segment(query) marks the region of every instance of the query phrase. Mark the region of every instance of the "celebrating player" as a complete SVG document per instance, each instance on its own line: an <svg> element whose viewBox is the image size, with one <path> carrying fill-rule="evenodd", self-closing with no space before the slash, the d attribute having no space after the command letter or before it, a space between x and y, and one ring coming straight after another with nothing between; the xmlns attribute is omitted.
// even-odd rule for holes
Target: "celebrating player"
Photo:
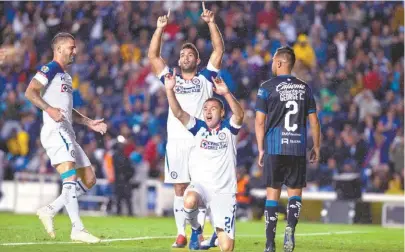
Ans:
<svg viewBox="0 0 405 252"><path fill-rule="evenodd" d="M43 111L43 120L44 124L42 128L40 137L42 145L50 159L52 164L60 174L63 184L61 195L54 201L48 205L39 209L37 213L50 237L55 238L55 233L53 225L53 218L64 205L72 223L71 240L89 243L96 243L101 240L87 232L79 216L78 197L83 194L95 184L96 178L88 158L76 141L75 134L72 125L73 121L86 125L91 129L102 134L106 133L107 127L103 120L92 120L84 116L73 108L72 85L72 78L65 70L73 62L76 52L75 39L70 33L59 33L52 39L52 47L54 55L53 61L41 67L30 83L26 91L25 95L32 103Z"/></svg>
<svg viewBox="0 0 405 252"><path fill-rule="evenodd" d="M190 240L189 248L193 250L199 250L202 233L202 228L197 219L198 211L198 207L202 206L207 208L211 213L221 249L223 251L233 251L235 231L236 191L237 184L236 173L236 136L240 128L243 121L244 113L240 105L229 91L225 83L220 79L216 79L212 78L215 85L214 91L225 98L229 105L233 114L230 119L223 119L225 112L223 102L216 98L209 98L203 104L203 114L204 120L198 119L184 111L178 101L175 93L177 77L174 70L173 75L169 74L165 75L165 85L170 108L173 114L194 136L194 148L191 153L190 160L190 171L191 183L187 188L184 195L184 211L186 218L190 223L192 227L192 232Z"/></svg>
<svg viewBox="0 0 405 252"><path fill-rule="evenodd" d="M199 119L203 118L202 108L206 100L213 96L211 77L216 77L221 65L224 48L222 37L216 24L213 13L206 9L203 2L203 12L200 16L209 26L213 48L207 67L197 74L197 67L200 62L199 53L195 46L190 43L185 43L182 47L178 64L181 70L181 75L176 76L176 84L174 91L181 105L187 113ZM174 115L170 109L167 123L168 139L166 150L165 175L165 183L169 183L174 184L175 196L173 208L178 233L177 238L172 247L178 248L185 247L187 243L185 235L185 217L182 210L183 206L183 199L184 191L190 182L189 169L189 156L194 144L192 134L186 130L178 119ZM148 54L154 73L164 82L164 76L171 71L160 56L162 36L170 16L170 9L167 14L158 18L156 30L152 38ZM200 215L200 222L203 223L205 219L205 214Z"/></svg>
<svg viewBox="0 0 405 252"><path fill-rule="evenodd" d="M286 185L289 198L287 212L287 226L285 230L284 245L284 251L289 252L294 250L295 245L294 234L302 205L301 200L302 190L306 185L306 129L308 115L313 138L314 146L311 152L310 161L315 162L319 159L320 147L320 126L316 112L316 105L311 90L306 83L290 75L295 62L295 53L290 47L281 47L276 52L273 59L272 70L275 77L263 83L259 89L257 97L255 128L259 153L259 166L264 167L264 176L267 188L267 198L265 206L266 238L266 247L265 252L275 252L275 245L274 240L277 221L277 214L276 210L280 196L282 184Z"/></svg>

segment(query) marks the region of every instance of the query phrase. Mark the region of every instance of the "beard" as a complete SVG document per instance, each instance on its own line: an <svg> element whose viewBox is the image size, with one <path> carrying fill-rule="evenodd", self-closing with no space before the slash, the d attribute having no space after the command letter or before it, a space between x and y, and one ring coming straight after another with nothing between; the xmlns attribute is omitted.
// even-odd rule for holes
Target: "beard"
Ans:
<svg viewBox="0 0 405 252"><path fill-rule="evenodd" d="M74 56L70 56L72 57L69 57L67 65L69 65L73 64L74 60Z"/></svg>
<svg viewBox="0 0 405 252"><path fill-rule="evenodd" d="M180 67L182 71L183 72L188 73L192 73L196 71L197 66L196 63L192 63L190 64L187 66L186 66L183 64L182 63Z"/></svg>

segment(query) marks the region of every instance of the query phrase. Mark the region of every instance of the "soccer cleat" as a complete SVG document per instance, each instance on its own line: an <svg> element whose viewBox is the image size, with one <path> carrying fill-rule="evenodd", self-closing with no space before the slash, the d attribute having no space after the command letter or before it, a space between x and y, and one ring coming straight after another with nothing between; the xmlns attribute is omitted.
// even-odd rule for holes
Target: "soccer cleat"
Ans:
<svg viewBox="0 0 405 252"><path fill-rule="evenodd" d="M271 243L269 246L268 245L264 251L265 252L275 252L276 251L275 247L276 249L275 243Z"/></svg>
<svg viewBox="0 0 405 252"><path fill-rule="evenodd" d="M184 248L187 244L187 239L184 235L180 234L177 237L175 242L173 243L172 248Z"/></svg>
<svg viewBox="0 0 405 252"><path fill-rule="evenodd" d="M287 226L285 230L284 241L284 252L293 252L295 246L295 242L294 233L295 232L294 228Z"/></svg>
<svg viewBox="0 0 405 252"><path fill-rule="evenodd" d="M71 236L71 240L76 242L91 243L99 243L101 240L98 238L89 233L87 230L84 229L80 231L73 231L72 229Z"/></svg>
<svg viewBox="0 0 405 252"><path fill-rule="evenodd" d="M51 238L54 239L56 236L54 229L53 218L54 217L52 213L50 213L47 207L48 206L46 206L39 209L38 208L37 215L41 221L46 231Z"/></svg>
<svg viewBox="0 0 405 252"><path fill-rule="evenodd" d="M201 243L201 248L206 249L212 248L213 247L217 247L218 245L218 243L217 234L214 232L211 238L203 241Z"/></svg>
<svg viewBox="0 0 405 252"><path fill-rule="evenodd" d="M201 225L199 228L195 230L192 227L192 232L189 245L189 249L192 250L200 250L201 248L201 242L203 239L202 234L202 230Z"/></svg>

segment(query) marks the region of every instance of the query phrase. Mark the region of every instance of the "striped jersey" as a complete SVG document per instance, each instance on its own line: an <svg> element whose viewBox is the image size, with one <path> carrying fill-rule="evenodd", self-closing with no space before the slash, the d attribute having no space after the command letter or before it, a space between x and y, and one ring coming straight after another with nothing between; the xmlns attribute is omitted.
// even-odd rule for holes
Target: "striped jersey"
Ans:
<svg viewBox="0 0 405 252"><path fill-rule="evenodd" d="M316 104L311 90L307 84L301 80L290 75L281 75L264 82L260 87L258 91L256 106L256 111L266 114L265 133L265 141L264 146L266 154L275 155L283 155L306 156L306 149L307 117L310 113L316 113Z"/></svg>

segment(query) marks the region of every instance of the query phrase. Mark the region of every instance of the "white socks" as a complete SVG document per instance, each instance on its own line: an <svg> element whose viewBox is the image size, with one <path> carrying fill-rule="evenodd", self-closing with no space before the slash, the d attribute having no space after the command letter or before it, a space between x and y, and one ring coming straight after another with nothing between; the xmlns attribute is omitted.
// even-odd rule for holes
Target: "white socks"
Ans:
<svg viewBox="0 0 405 252"><path fill-rule="evenodd" d="M198 221L199 210L198 208L192 209L190 209L184 208L185 219L189 221L190 224L194 230L198 229L201 225L200 224Z"/></svg>
<svg viewBox="0 0 405 252"><path fill-rule="evenodd" d="M64 204L68 213L70 219L72 223L72 230L76 231L80 231L84 229L84 227L79 215L79 209L77 196L76 191L76 185L77 185L76 181L67 181L69 182L65 182L64 181L61 195L64 199Z"/></svg>
<svg viewBox="0 0 405 252"><path fill-rule="evenodd" d="M62 194L60 196L47 206L48 208L51 212L53 216L55 215L64 207L65 203L65 197L62 192ZM82 181L76 181L76 196L77 198L84 194L88 191L88 189L84 184Z"/></svg>
<svg viewBox="0 0 405 252"><path fill-rule="evenodd" d="M177 228L178 235L180 234L184 236L185 236L185 231L186 221L183 209L184 203L184 201L183 196L175 196L174 199L173 208L175 220Z"/></svg>

